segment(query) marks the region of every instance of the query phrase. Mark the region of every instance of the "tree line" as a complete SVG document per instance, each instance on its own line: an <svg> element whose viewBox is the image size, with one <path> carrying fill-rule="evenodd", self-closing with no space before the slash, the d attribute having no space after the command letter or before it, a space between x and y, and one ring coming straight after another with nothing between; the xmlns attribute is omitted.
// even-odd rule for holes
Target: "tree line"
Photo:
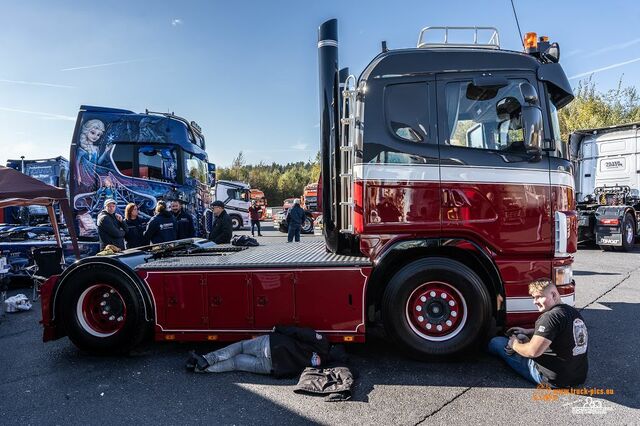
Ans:
<svg viewBox="0 0 640 426"><path fill-rule="evenodd" d="M302 194L305 186L310 183L317 183L320 173L320 154L318 153L314 161L288 163L283 165L275 163L267 164L261 162L256 165L246 164L242 151L234 159L231 166L226 168L218 168L217 173L217 180L235 180L249 183L252 188L263 190L269 206L282 206L285 198L299 198Z"/></svg>

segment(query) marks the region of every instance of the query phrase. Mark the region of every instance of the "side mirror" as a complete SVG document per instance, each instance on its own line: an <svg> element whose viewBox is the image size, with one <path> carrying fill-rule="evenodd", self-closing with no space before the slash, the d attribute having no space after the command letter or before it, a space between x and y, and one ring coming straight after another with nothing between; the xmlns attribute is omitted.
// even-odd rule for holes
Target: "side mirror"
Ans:
<svg viewBox="0 0 640 426"><path fill-rule="evenodd" d="M209 176L210 186L215 186L216 182L216 168L215 164L211 163L207 163Z"/></svg>
<svg viewBox="0 0 640 426"><path fill-rule="evenodd" d="M558 63L560 58L560 51L559 44L555 42L554 42L543 52L541 52L541 56L546 60L553 63Z"/></svg>
<svg viewBox="0 0 640 426"><path fill-rule="evenodd" d="M527 82L519 83L519 86L522 97L527 104L532 105L538 105L539 101L538 95L536 89L531 84Z"/></svg>

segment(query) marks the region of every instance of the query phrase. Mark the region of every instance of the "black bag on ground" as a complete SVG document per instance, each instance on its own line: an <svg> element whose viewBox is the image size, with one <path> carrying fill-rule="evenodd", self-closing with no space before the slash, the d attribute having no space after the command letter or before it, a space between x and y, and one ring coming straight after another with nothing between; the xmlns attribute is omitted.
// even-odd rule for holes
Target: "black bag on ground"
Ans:
<svg viewBox="0 0 640 426"><path fill-rule="evenodd" d="M344 401L351 399L351 390L354 380L352 373L347 367L335 367L322 369L311 367L307 367L302 373L298 383L294 388L294 393L317 395L327 395L325 401L329 402Z"/></svg>
<svg viewBox="0 0 640 426"><path fill-rule="evenodd" d="M231 243L232 245L237 246L244 246L248 247L259 246L259 245L258 241L254 238L250 237L246 235L237 235L232 238Z"/></svg>

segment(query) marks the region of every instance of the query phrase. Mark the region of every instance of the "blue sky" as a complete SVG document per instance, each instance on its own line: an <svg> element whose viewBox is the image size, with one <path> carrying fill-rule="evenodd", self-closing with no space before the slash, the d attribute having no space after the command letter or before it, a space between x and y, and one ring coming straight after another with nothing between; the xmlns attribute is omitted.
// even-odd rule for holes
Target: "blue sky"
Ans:
<svg viewBox="0 0 640 426"><path fill-rule="evenodd" d="M200 124L206 137L210 161L227 167L241 149L249 163L307 160L318 150L317 26L328 18L339 18L340 62L357 75L380 50L380 41L386 40L390 48L413 47L423 26L452 25L496 26L500 32L502 48L521 50L521 46L509 1L332 1L140 1L7 1L3 1L0 25L0 164L8 158L42 158L60 155L67 156L78 106L85 104L140 110L172 111ZM523 32L536 31L561 44L561 62L574 85L595 70L593 78L602 91L615 87L622 74L624 84L640 87L640 4L636 1L515 1Z"/></svg>

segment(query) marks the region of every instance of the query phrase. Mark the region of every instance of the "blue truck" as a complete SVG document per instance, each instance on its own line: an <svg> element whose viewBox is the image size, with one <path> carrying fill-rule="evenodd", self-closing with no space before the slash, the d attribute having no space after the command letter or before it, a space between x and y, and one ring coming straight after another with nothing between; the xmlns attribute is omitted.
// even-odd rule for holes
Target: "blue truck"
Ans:
<svg viewBox="0 0 640 426"><path fill-rule="evenodd" d="M157 113L149 111L137 113L128 110L82 105L79 111L71 144L69 161L62 157L43 160L9 160L7 165L51 185L67 188L82 257L97 254L99 247L96 219L106 199L116 199L118 211L123 215L125 206L130 202L137 203L141 217L151 217L158 200L179 200L193 217L197 236L205 236L203 213L211 200L211 189L215 182L215 166L208 162L204 137L200 128L194 121L189 121L172 113ZM4 212L4 223L0 224L0 257L5 257L13 275L26 275L24 268L32 264L31 253L33 248L55 244L46 209L33 206L26 208L7 208ZM71 245L63 230L65 261L70 263L76 260L72 253Z"/></svg>

